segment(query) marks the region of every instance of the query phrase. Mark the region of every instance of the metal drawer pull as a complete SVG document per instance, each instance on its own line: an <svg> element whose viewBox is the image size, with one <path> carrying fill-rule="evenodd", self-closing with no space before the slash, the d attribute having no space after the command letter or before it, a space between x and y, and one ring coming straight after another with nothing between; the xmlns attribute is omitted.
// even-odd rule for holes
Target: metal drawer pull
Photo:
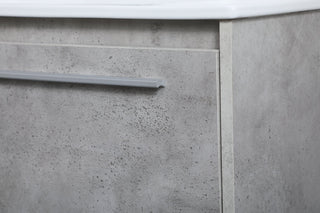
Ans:
<svg viewBox="0 0 320 213"><path fill-rule="evenodd" d="M164 87L165 83L163 79L140 78L118 77L112 77L93 75L64 74L43 73L35 72L29 72L7 71L0 71L0 78L7 79L27 80L36 81L58 82L67 83L88 84L103 85L118 86L133 87L156 88Z"/></svg>

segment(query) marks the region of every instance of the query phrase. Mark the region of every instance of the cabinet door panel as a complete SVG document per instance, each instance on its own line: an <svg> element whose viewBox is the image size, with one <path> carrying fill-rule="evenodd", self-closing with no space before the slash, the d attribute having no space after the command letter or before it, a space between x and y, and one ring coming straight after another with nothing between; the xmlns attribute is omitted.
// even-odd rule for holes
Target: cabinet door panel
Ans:
<svg viewBox="0 0 320 213"><path fill-rule="evenodd" d="M176 212L219 212L220 206L217 115L216 80L218 51L151 49L109 48L105 47L26 45L0 44L0 70L93 74L116 76L161 78L167 80L167 86L158 90L149 89L51 83L26 81L0 80L0 212Z"/></svg>

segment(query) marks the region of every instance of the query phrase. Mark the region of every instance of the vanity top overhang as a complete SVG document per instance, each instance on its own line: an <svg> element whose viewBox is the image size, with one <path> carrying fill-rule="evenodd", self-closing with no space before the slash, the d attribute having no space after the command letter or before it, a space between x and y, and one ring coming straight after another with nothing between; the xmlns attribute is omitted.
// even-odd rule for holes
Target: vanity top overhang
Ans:
<svg viewBox="0 0 320 213"><path fill-rule="evenodd" d="M0 0L0 16L21 17L44 17L67 18L108 18L131 19L231 19L289 13L320 9L320 0L228 0Z"/></svg>

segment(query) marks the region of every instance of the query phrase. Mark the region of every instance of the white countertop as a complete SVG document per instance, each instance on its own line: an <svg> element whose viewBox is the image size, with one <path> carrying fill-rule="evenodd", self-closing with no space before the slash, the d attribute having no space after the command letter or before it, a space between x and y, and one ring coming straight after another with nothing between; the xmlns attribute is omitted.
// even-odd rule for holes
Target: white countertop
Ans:
<svg viewBox="0 0 320 213"><path fill-rule="evenodd" d="M136 19L230 19L246 17L260 16L312 10L320 9L320 0L0 0L0 16L29 17L63 17L86 18L113 18Z"/></svg>

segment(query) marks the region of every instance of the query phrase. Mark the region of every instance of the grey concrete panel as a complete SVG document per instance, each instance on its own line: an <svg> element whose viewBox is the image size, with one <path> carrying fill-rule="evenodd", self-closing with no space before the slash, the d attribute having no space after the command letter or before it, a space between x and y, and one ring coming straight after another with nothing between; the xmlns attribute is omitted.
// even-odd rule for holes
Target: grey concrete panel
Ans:
<svg viewBox="0 0 320 213"><path fill-rule="evenodd" d="M221 21L220 24L220 78L219 86L220 90L220 124L221 128L220 132L221 136L220 142L221 146L221 169L222 205L221 203L223 213L234 213L235 208L234 201L234 172L233 131L233 105L232 70L232 54L233 49L232 42L233 37L232 36L232 21Z"/></svg>
<svg viewBox="0 0 320 213"><path fill-rule="evenodd" d="M235 181L236 212L241 213L299 213L303 212L314 213L320 212L320 97L320 33L319 12L304 13L255 19L246 19L233 22L233 49L234 125Z"/></svg>
<svg viewBox="0 0 320 213"><path fill-rule="evenodd" d="M42 43L65 44L107 45L108 46L134 46L145 47L196 48L211 49L218 48L219 40L219 27L217 21L173 21L141 20L122 20L100 19L47 19L25 18L0 18L0 41L13 42Z"/></svg>
<svg viewBox="0 0 320 213"><path fill-rule="evenodd" d="M0 212L7 213L53 213L60 212L79 213L83 212L174 213L211 213L220 211L219 170L217 120L216 79L218 51L184 51L145 49L71 47L63 47L31 45L0 45L0 69L29 71L94 74L140 77L160 77L167 80L167 87L158 90L81 85L0 80Z"/></svg>

